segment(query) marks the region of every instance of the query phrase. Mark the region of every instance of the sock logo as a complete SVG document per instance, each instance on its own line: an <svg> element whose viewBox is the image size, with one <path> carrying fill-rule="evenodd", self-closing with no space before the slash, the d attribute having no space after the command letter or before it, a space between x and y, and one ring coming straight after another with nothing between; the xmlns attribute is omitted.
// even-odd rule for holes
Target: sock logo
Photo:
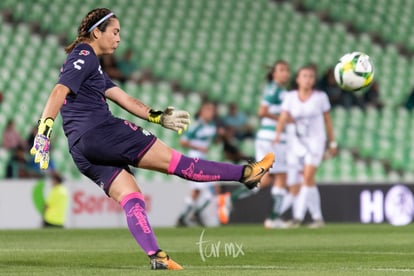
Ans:
<svg viewBox="0 0 414 276"><path fill-rule="evenodd" d="M138 203L136 203L130 210L127 214L128 217L134 217L138 220L137 221L136 225L139 225L145 234L149 234L152 232L147 219L144 208Z"/></svg>
<svg viewBox="0 0 414 276"><path fill-rule="evenodd" d="M195 164L198 160L199 159L194 159L195 162L191 162L190 166L186 169L181 171L184 177L191 180L203 182L212 181L217 181L221 179L220 175L204 175L203 172L204 174L203 170L200 170L197 174L195 171Z"/></svg>

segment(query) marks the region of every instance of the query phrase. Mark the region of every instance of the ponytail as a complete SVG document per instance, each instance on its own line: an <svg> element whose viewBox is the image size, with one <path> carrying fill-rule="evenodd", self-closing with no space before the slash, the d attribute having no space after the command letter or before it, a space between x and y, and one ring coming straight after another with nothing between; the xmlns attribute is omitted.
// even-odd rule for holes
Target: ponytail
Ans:
<svg viewBox="0 0 414 276"><path fill-rule="evenodd" d="M268 68L268 71L265 78L268 81L266 82L271 82L273 79L274 70L275 66L273 66L273 68L269 66L265 66Z"/></svg>
<svg viewBox="0 0 414 276"><path fill-rule="evenodd" d="M67 46L64 49L67 54L69 54L76 46L76 45L80 43L80 39L78 35L75 40Z"/></svg>

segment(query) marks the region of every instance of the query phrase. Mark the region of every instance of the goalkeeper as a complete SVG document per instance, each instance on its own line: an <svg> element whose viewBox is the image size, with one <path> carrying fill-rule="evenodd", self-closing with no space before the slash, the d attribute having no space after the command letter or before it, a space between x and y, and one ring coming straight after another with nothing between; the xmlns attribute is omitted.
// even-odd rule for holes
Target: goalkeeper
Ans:
<svg viewBox="0 0 414 276"><path fill-rule="evenodd" d="M55 118L60 111L63 121L63 128L68 140L70 154L79 170L103 189L108 196L120 203L125 211L128 227L133 237L149 257L152 269L182 269L180 265L170 259L166 253L159 248L146 214L144 198L129 168L131 166L172 174L189 180L202 182L219 181L240 181L250 188L254 188L275 160L271 152L262 161L245 165L235 165L187 157L169 147L149 132L131 122L114 117L109 110L106 99L113 101L124 109L140 118L163 126L180 134L187 129L190 122L188 112L168 107L162 112L150 108L140 101L130 96L110 80L99 64L98 56L113 53L120 43L120 24L116 16L109 9L99 8L91 11L84 17L79 27L76 39L65 49L68 54L66 61L61 69L59 78L48 99L39 122L38 131L31 152L42 169L47 169L49 160L49 144Z"/></svg>

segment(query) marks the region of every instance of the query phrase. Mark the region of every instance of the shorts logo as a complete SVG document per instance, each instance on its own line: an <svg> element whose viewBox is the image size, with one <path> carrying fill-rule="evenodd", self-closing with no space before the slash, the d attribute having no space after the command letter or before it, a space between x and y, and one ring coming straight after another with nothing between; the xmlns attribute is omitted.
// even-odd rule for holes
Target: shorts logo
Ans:
<svg viewBox="0 0 414 276"><path fill-rule="evenodd" d="M90 52L86 50L82 50L79 52L79 56L80 55L86 56L90 54Z"/></svg>
<svg viewBox="0 0 414 276"><path fill-rule="evenodd" d="M105 184L103 184L105 183L101 181L97 184L99 185L101 189L104 189Z"/></svg>
<svg viewBox="0 0 414 276"><path fill-rule="evenodd" d="M144 129L142 129L142 133L146 136L150 136L151 134L151 133Z"/></svg>
<svg viewBox="0 0 414 276"><path fill-rule="evenodd" d="M130 122L126 120L124 120L124 124L128 126L134 131L136 131L138 128L138 126L137 126L131 122Z"/></svg>

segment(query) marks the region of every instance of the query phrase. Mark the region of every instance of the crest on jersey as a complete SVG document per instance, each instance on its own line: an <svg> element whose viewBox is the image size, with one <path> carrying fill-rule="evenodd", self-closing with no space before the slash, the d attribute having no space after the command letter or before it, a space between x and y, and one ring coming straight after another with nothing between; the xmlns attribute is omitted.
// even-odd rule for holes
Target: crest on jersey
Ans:
<svg viewBox="0 0 414 276"><path fill-rule="evenodd" d="M90 54L91 53L87 50L82 50L79 52L79 56L80 55L86 56Z"/></svg>

